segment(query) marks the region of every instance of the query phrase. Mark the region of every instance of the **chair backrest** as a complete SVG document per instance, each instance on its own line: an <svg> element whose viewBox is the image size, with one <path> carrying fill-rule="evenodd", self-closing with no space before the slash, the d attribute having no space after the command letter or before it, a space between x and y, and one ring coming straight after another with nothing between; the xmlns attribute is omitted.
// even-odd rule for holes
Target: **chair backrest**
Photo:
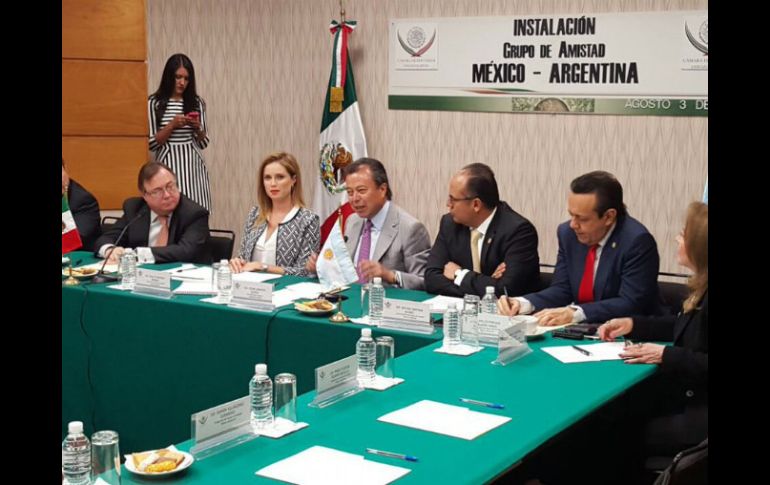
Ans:
<svg viewBox="0 0 770 485"><path fill-rule="evenodd" d="M209 250L213 261L217 262L223 259L231 260L234 247L235 232L228 230L210 229L209 246Z"/></svg>
<svg viewBox="0 0 770 485"><path fill-rule="evenodd" d="M682 282L658 281L660 299L664 306L668 307L669 311L674 315L682 310L684 301L690 291L686 284L687 275L670 273L660 273L659 276L668 276L682 278Z"/></svg>
<svg viewBox="0 0 770 485"><path fill-rule="evenodd" d="M119 219L118 217L112 216L105 216L102 218L101 225L101 230L102 234L103 234L115 224Z"/></svg>
<svg viewBox="0 0 770 485"><path fill-rule="evenodd" d="M704 441L695 446L682 451L676 455L671 463L661 474L655 482L655 485L687 485L706 484L708 481L708 437Z"/></svg>

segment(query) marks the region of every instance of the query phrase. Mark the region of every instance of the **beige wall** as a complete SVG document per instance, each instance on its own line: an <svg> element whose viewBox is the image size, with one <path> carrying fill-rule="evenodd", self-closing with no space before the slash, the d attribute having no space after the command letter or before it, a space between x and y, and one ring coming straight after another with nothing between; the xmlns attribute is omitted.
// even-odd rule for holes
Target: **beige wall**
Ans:
<svg viewBox="0 0 770 485"><path fill-rule="evenodd" d="M566 218L566 195L571 178L590 170L603 168L616 174L624 186L629 212L648 226L658 241L662 258L661 271L677 271L674 242L687 203L701 196L707 172L707 118L639 117L488 113L389 111L387 107L388 19L409 17L472 16L708 9L706 0L596 1L410 0L347 0L348 17L360 22L351 39L350 48L369 155L385 162L397 202L423 221L434 238L440 216L444 213L448 179L461 165L474 161L486 162L495 169L503 198L535 224L540 236L541 262L555 263L557 250L555 227ZM263 155L280 149L295 153L303 167L306 201L311 201L317 177L316 162L319 127L331 60L330 19L339 17L338 0L148 0L148 92L156 90L166 58L176 52L188 53L195 65L199 91L207 103L211 146L204 152L211 173L214 209L211 227L234 229L240 235L246 213L255 200L256 170Z"/></svg>

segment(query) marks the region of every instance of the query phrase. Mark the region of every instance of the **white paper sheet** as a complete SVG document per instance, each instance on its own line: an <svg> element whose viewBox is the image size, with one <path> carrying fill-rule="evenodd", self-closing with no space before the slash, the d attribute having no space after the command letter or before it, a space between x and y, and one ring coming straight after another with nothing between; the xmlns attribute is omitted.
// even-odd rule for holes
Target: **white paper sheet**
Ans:
<svg viewBox="0 0 770 485"><path fill-rule="evenodd" d="M459 344L451 347L447 347L442 344L442 347L435 349L434 348L434 352L443 353L452 355L465 356L471 355L475 353L480 352L484 348L481 346L475 347L465 344Z"/></svg>
<svg viewBox="0 0 770 485"><path fill-rule="evenodd" d="M308 426L308 423L300 422L293 422L287 419L280 417L275 417L273 426L271 428L259 430L259 435L276 439L304 428Z"/></svg>
<svg viewBox="0 0 770 485"><path fill-rule="evenodd" d="M424 400L380 417L378 421L390 423L437 433L469 440L473 439L511 420L509 417L474 411L465 407L450 405L429 400Z"/></svg>
<svg viewBox="0 0 770 485"><path fill-rule="evenodd" d="M429 299L422 302L430 305L432 313L444 313L447 309L447 304L451 302L457 303L457 309L461 311L463 304L463 299L458 297L451 297L440 295Z"/></svg>
<svg viewBox="0 0 770 485"><path fill-rule="evenodd" d="M410 472L410 469L367 460L362 456L320 446L313 446L301 452L256 471L256 475L296 484L309 485L384 485L394 481Z"/></svg>
<svg viewBox="0 0 770 485"><path fill-rule="evenodd" d="M216 295L217 291L213 289L210 279L203 280L205 281L191 280L182 280L182 284L180 286L173 290L173 293L178 294L205 295Z"/></svg>
<svg viewBox="0 0 770 485"><path fill-rule="evenodd" d="M392 378L388 378L380 375L376 375L374 381L370 384L365 384L363 387L374 390L382 391L390 388L404 382L404 379L396 377Z"/></svg>
<svg viewBox="0 0 770 485"><path fill-rule="evenodd" d="M233 274L233 281L238 281L263 282L278 278L282 275L273 274L269 273L255 272L243 272L241 273Z"/></svg>
<svg viewBox="0 0 770 485"><path fill-rule="evenodd" d="M319 283L302 282L290 285L284 288L296 294L298 298L307 299L316 299L324 290L323 286Z"/></svg>
<svg viewBox="0 0 770 485"><path fill-rule="evenodd" d="M586 355L576 349L571 345L548 347L543 347L542 350L564 363L595 362L605 360L617 360L622 359L618 354L624 350L624 342L608 342L587 344L580 341L576 341L575 345L591 353L591 355Z"/></svg>

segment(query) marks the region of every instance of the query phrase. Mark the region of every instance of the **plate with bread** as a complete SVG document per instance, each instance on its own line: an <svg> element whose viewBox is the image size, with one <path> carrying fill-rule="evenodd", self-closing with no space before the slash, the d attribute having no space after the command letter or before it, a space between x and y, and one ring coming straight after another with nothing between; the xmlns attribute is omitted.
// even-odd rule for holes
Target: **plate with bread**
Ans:
<svg viewBox="0 0 770 485"><path fill-rule="evenodd" d="M98 273L97 269L90 267L81 267L79 268L73 268L71 273L72 277L80 279L85 279L90 278L94 276ZM63 276L70 276L70 272L69 268L65 268L61 270Z"/></svg>
<svg viewBox="0 0 770 485"><path fill-rule="evenodd" d="M337 305L325 299L318 299L316 300L312 300L301 302L296 302L294 306L296 310L302 313L310 315L325 315L337 310Z"/></svg>
<svg viewBox="0 0 770 485"><path fill-rule="evenodd" d="M125 467L131 472L138 475L149 477L158 477L171 475L182 471L189 467L194 461L193 456L186 452L177 450L174 446L165 449L153 450L126 455Z"/></svg>

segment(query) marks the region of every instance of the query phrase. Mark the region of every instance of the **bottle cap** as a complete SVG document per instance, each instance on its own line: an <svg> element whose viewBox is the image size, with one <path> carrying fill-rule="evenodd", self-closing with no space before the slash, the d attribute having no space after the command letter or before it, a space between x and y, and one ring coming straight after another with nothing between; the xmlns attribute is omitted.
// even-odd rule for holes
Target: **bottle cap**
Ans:
<svg viewBox="0 0 770 485"><path fill-rule="evenodd" d="M255 373L258 375L267 375L267 365L263 363L259 363L261 364L256 364L255 369Z"/></svg>
<svg viewBox="0 0 770 485"><path fill-rule="evenodd" d="M494 286L486 286L486 293L490 293L494 294L495 292L495 290Z"/></svg>
<svg viewBox="0 0 770 485"><path fill-rule="evenodd" d="M367 337L371 338L372 333L370 328L363 328L361 331L361 336L363 337Z"/></svg>
<svg viewBox="0 0 770 485"><path fill-rule="evenodd" d="M221 265L226 265L228 264L228 260L226 259L221 259L220 262Z"/></svg>
<svg viewBox="0 0 770 485"><path fill-rule="evenodd" d="M71 434L79 434L83 432L83 422L81 421L73 421L68 423L68 432Z"/></svg>
<svg viewBox="0 0 770 485"><path fill-rule="evenodd" d="M373 280L374 283L377 284L382 284L382 280L381 277L374 277Z"/></svg>

